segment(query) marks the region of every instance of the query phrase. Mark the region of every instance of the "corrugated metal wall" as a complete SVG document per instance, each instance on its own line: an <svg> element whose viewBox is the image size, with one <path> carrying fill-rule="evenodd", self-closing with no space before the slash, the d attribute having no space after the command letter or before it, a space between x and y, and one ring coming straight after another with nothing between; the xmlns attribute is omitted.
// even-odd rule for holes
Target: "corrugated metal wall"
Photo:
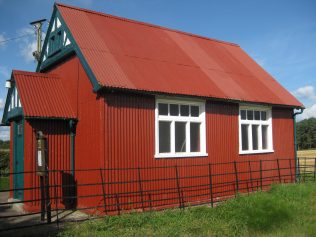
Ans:
<svg viewBox="0 0 316 237"><path fill-rule="evenodd" d="M108 93L100 96L92 92L92 86L82 66L77 57L72 57L64 63L55 67L51 72L62 75L62 80L78 118L77 132L75 142L75 169L98 168L112 168L165 166L169 168L163 169L141 170L140 175L143 179L167 178L161 182L145 182L143 189L149 190L169 187L173 188L177 185L174 180L166 180L175 177L175 166L178 166L178 176L186 176L207 175L209 171L206 166L186 168L182 166L223 162L242 161L256 161L260 159L294 158L292 113L291 109L273 108L273 125L274 153L253 155L238 155L238 104L222 102L208 101L206 105L206 133L208 157L154 159L155 147L154 141L155 133L154 127L155 119L154 113L155 105L155 97L150 95L139 95L123 93ZM45 130L48 134L52 168L69 169L70 151L69 131L67 126L61 122L51 121L53 122L44 121L30 124L26 122L25 145L25 169L34 170L35 166L34 154L35 136L32 127ZM103 204L101 185L90 185L78 187L78 195L82 196L99 193L100 197L82 198L78 200L79 207ZM114 170L110 172L106 171L102 173L105 182L115 182L137 180L140 176L137 170L123 171ZM77 185L101 183L101 172L97 170L92 172L76 172ZM106 185L105 192L109 194L132 191L140 191L137 182L123 185ZM199 179L180 179L180 187L193 186L209 182L204 178ZM224 164L212 167L213 174L219 174L233 169L232 164L228 165ZM234 175L213 177L215 183L235 181ZM120 197L120 202L140 201L139 197ZM177 194L153 194L152 199L163 199ZM238 170L249 171L250 166L246 163L238 165ZM25 177L29 185L37 184L36 177ZM265 162L265 168L275 167L275 162ZM259 169L259 163L254 162L250 165L252 169ZM171 200L165 203L162 200L160 204L172 204ZM126 204L123 208L129 209L134 208ZM225 191L223 187L213 192ZM240 179L250 178L242 174ZM30 197L34 197L38 194L29 193ZM260 173L256 173L253 178L258 178ZM114 205L114 200L107 200ZM186 201L197 201L192 198ZM281 163L282 167L289 164ZM228 190L227 195L233 194Z"/></svg>
<svg viewBox="0 0 316 237"><path fill-rule="evenodd" d="M171 167L168 169L160 169L142 173L143 178L153 178L162 177L169 178L175 176L174 166L227 162L238 161L253 161L250 168L248 163L239 164L237 167L240 172L248 172L251 168L254 170L259 170L259 159L270 160L268 159L294 158L293 141L293 122L290 109L273 108L273 118L274 153L253 155L239 155L238 136L238 104L220 102L208 101L206 105L206 129L207 149L208 157L156 159L154 157L154 123L155 119L154 114L155 98L152 96L127 94L107 94L105 97L104 119L105 125L104 124L105 147L103 159L105 168L139 167L166 166ZM105 175L108 182L120 181L137 180L137 175L136 171L126 172L112 171ZM133 185L120 185L107 187L106 193L111 194L130 191L132 190L137 191L139 188L135 182ZM179 176L203 174L209 172L203 167L179 168ZM219 174L224 173L228 170L234 170L233 164L221 165L213 166L213 174ZM176 185L168 181L157 183L148 183L146 189L158 189ZM217 176L213 179L215 183L228 182L235 182L235 176L233 175ZM202 179L180 180L180 186L193 186L202 183L206 183ZM276 162L270 161L264 163L263 169L272 169L276 167ZM264 175L273 175L277 176L277 171L270 171ZM249 179L249 174L244 174L239 177L241 179ZM252 178L259 178L259 171ZM214 191L223 192L224 187ZM289 165L281 163L280 166L284 167ZM227 195L232 194L232 192L227 192Z"/></svg>
<svg viewBox="0 0 316 237"><path fill-rule="evenodd" d="M47 140L48 152L48 164L49 170L70 170L70 134L68 121L48 120L34 120L25 122L25 146L24 151L25 173L24 177L25 183L25 189L32 188L40 186L39 177L34 173L26 173L30 171L36 171L36 131L42 131ZM40 189L32 189L30 190L25 190L25 200L32 200L40 198ZM60 172L52 172L49 177L50 185L54 185L54 183L63 184L62 176ZM26 210L37 210L40 204L38 201L33 203L26 203ZM55 191L53 188L50 189L51 197L55 196ZM58 187L57 195L62 196L62 189ZM53 204L55 203L53 199Z"/></svg>

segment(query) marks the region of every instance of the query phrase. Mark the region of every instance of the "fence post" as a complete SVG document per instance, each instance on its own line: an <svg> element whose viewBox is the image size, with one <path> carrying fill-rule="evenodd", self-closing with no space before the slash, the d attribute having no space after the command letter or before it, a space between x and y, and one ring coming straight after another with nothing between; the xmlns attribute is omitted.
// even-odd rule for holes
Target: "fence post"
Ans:
<svg viewBox="0 0 316 237"><path fill-rule="evenodd" d="M102 185L103 200L104 204L104 211L107 215L106 200L106 194L104 186L104 179L102 169L100 168L101 185Z"/></svg>
<svg viewBox="0 0 316 237"><path fill-rule="evenodd" d="M235 160L234 163L234 167L235 175L236 189L235 196L238 192L239 194L239 183L238 179L237 164Z"/></svg>
<svg viewBox="0 0 316 237"><path fill-rule="evenodd" d="M289 159L290 173L290 178L291 184L293 181L293 177L292 170L292 166L291 159Z"/></svg>
<svg viewBox="0 0 316 237"><path fill-rule="evenodd" d="M304 161L304 183L306 179L306 162L307 158L305 156Z"/></svg>
<svg viewBox="0 0 316 237"><path fill-rule="evenodd" d="M213 207L213 190L212 175L211 165L209 162L208 166L209 176L209 181L210 195L211 207Z"/></svg>
<svg viewBox="0 0 316 237"><path fill-rule="evenodd" d="M50 223L51 223L51 204L50 195L49 188L50 190L49 181L49 171L47 171L45 177L44 175L45 189L45 200L47 215L47 222Z"/></svg>
<svg viewBox="0 0 316 237"><path fill-rule="evenodd" d="M179 181L178 168L176 165L175 167L176 180L178 195L179 203L179 207L182 208L183 206L181 200L180 184Z"/></svg>
<svg viewBox="0 0 316 237"><path fill-rule="evenodd" d="M253 192L253 182L252 171L251 164L250 160L248 161L249 169L250 179L251 185L251 189Z"/></svg>
<svg viewBox="0 0 316 237"><path fill-rule="evenodd" d="M59 216L58 203L58 199L57 184L56 177L56 173L54 170L54 176L53 174L54 180L54 192L55 198L53 199L55 199L56 215L56 221L58 229L59 229Z"/></svg>
<svg viewBox="0 0 316 237"><path fill-rule="evenodd" d="M144 204L143 191L141 179L141 171L139 166L138 169L138 178L139 190L141 197L142 209L144 212Z"/></svg>
<svg viewBox="0 0 316 237"><path fill-rule="evenodd" d="M299 182L300 184L301 178L301 174L300 163L300 159L298 156L297 161L297 174L298 172L297 177L298 175L297 179Z"/></svg>
<svg viewBox="0 0 316 237"><path fill-rule="evenodd" d="M120 207L118 194L115 194L116 202L117 209L118 213L119 216L120 214Z"/></svg>
<svg viewBox="0 0 316 237"><path fill-rule="evenodd" d="M316 157L314 160L314 182L316 179Z"/></svg>
<svg viewBox="0 0 316 237"><path fill-rule="evenodd" d="M279 162L279 159L277 159L277 167L278 171L279 183L281 183L281 174Z"/></svg>
<svg viewBox="0 0 316 237"><path fill-rule="evenodd" d="M260 187L262 192L263 188L263 180L262 182L263 175L262 164L262 160L260 160Z"/></svg>
<svg viewBox="0 0 316 237"><path fill-rule="evenodd" d="M150 193L148 194L149 200L150 210L152 210L152 198Z"/></svg>
<svg viewBox="0 0 316 237"><path fill-rule="evenodd" d="M45 219L45 201L46 203L45 198L45 193L44 180L44 176L41 175L40 178L40 184L41 200L41 221L44 221Z"/></svg>

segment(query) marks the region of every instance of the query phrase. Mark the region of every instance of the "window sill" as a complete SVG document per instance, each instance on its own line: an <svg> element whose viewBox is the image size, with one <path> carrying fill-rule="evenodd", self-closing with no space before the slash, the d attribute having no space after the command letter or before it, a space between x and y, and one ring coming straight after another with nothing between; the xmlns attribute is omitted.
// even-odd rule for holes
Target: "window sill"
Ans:
<svg viewBox="0 0 316 237"><path fill-rule="evenodd" d="M240 156L241 155L252 154L259 154L270 153L274 153L274 150L258 150L260 151L256 150L252 150L254 151L239 151Z"/></svg>
<svg viewBox="0 0 316 237"><path fill-rule="evenodd" d="M193 157L191 158L196 157L207 157L208 155L208 153L188 153L182 154L184 153L180 154L182 153L178 154L157 154L153 157L160 159L161 158L184 158Z"/></svg>

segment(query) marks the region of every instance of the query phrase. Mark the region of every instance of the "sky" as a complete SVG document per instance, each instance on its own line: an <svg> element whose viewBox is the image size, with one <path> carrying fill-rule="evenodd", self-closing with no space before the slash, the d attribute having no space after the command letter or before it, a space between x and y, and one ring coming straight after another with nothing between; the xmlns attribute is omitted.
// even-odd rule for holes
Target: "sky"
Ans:
<svg viewBox="0 0 316 237"><path fill-rule="evenodd" d="M185 0L93 0L62 0L58 2L103 12L132 19L151 23L216 39L237 43L282 85L300 100L306 107L304 113L297 118L300 120L316 116L316 0L241 0L237 1L231 0L197 0L193 1ZM0 0L0 119L2 115L7 91L5 87L5 81L10 78L12 69L35 71L36 63L32 55L36 45L36 40L33 28L29 23L36 20L45 18L49 20L52 13L54 1L50 0ZM9 131L7 127L0 127L0 139L9 139ZM24 37L14 40L9 40L20 36ZM43 28L47 30L48 24L46 23Z"/></svg>

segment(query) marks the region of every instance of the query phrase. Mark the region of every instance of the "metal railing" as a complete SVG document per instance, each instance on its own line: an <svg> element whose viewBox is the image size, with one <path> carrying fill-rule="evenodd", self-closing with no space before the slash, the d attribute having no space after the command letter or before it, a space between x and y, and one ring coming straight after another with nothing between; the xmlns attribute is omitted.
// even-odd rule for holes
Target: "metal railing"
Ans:
<svg viewBox="0 0 316 237"><path fill-rule="evenodd" d="M14 229L31 227L50 224L54 224L59 228L60 223L98 218L107 215L119 215L126 212L137 211L150 211L178 207L182 209L191 206L207 204L212 207L220 202L239 195L246 195L261 190L268 190L273 183L289 183L311 181L316 181L316 158L299 158L297 165L293 159L257 160L185 165L142 167L78 169L74 171L76 177L72 176L73 170L47 170L47 182L44 187L35 171L1 174L0 179L9 179L13 183L18 176L23 176L24 184L21 188L0 189L1 200L0 205L0 232L7 231ZM15 197L20 195L22 200L12 199L7 200L4 196ZM20 206L21 211L13 211L12 207Z"/></svg>

